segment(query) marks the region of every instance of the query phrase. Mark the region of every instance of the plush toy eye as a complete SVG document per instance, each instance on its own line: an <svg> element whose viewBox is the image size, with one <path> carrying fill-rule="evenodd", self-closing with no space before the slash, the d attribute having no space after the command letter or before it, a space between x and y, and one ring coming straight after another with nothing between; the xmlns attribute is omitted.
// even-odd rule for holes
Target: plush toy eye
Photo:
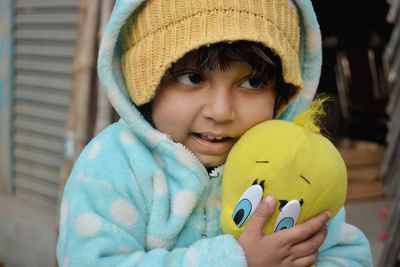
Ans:
<svg viewBox="0 0 400 267"><path fill-rule="evenodd" d="M294 226L298 218L301 211L301 203L304 201L292 200L288 201L284 200L280 200L282 205L284 202L284 206L279 210L281 210L276 221L276 225L273 232L277 232Z"/></svg>
<svg viewBox="0 0 400 267"><path fill-rule="evenodd" d="M255 184L251 186L243 193L243 194L237 204L233 212L232 217L235 223L239 228L244 224L254 211L260 202L262 198L263 194L263 188L259 184Z"/></svg>
<svg viewBox="0 0 400 267"><path fill-rule="evenodd" d="M275 229L275 232L277 232L284 229L290 228L294 226L294 222L293 218L289 217L285 217L287 218L282 219L278 224Z"/></svg>

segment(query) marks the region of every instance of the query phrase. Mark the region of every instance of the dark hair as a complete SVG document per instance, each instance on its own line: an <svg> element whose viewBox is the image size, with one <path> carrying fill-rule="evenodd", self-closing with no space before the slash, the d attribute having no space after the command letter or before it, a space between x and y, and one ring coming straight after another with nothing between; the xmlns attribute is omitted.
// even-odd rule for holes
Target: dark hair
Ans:
<svg viewBox="0 0 400 267"><path fill-rule="evenodd" d="M277 94L274 109L274 115L282 105L286 104L296 91L296 87L290 84L284 82L281 62L279 57L270 49L258 43L249 41L237 41L233 42L221 42L201 47L188 53L178 61L185 60L195 61L200 70L211 69L211 70L218 66L221 70L228 70L234 62L245 62L249 64L257 74L262 75L268 81L274 81ZM147 120L151 122L150 116L151 112L151 102L138 107ZM174 63L168 71L173 73Z"/></svg>
<svg viewBox="0 0 400 267"><path fill-rule="evenodd" d="M274 80L277 94L274 110L275 111L288 102L291 97L295 94L296 90L295 86L284 82L281 62L279 57L270 49L258 43L249 41L237 41L233 42L221 42L209 45L203 46L185 55L181 60L186 60L195 61L200 70L209 69L213 69L218 66L221 70L228 70L233 63L238 62L245 62L249 64L257 74L262 75L268 81ZM171 68L172 70L174 65L173 64Z"/></svg>

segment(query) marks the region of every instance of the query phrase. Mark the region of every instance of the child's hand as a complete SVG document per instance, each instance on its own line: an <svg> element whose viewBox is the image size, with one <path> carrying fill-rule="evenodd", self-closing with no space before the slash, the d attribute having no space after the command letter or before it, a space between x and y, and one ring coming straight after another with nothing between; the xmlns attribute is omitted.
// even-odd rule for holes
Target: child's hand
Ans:
<svg viewBox="0 0 400 267"><path fill-rule="evenodd" d="M323 213L303 223L288 229L283 230L279 232L267 235L263 233L263 226L272 214L275 206L275 198L266 196L260 203L247 224L245 229L239 238L239 243L242 247L246 255L249 267L283 266L304 267L314 264L317 258L317 252L324 240L327 232L326 224L329 218L329 212Z"/></svg>

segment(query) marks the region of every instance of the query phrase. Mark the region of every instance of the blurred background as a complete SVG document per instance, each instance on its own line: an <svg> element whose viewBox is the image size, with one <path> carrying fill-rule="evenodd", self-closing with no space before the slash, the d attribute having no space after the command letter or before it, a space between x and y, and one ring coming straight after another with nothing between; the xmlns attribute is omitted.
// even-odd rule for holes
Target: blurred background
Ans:
<svg viewBox="0 0 400 267"><path fill-rule="evenodd" d="M117 118L101 91L96 74L96 56L101 33L112 9L114 0L0 0L0 267L39 267L56 266L55 251L57 237L59 201L65 181L73 163L88 140ZM331 98L327 105L328 115L323 122L324 132L335 144L344 158L348 168L347 220L364 231L371 243L375 266L387 267L399 266L400 236L400 92L400 0L336 1L313 0L322 32L324 57L321 81L317 93Z"/></svg>

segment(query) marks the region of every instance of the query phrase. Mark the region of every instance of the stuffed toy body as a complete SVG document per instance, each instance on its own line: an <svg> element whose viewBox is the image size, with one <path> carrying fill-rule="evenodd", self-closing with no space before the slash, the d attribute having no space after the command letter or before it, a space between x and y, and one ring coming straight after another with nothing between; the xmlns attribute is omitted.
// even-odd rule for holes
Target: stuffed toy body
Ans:
<svg viewBox="0 0 400 267"><path fill-rule="evenodd" d="M263 229L266 234L282 230L302 222L328 209L331 213L331 219L344 204L347 190L347 177L345 164L341 156L335 147L329 140L319 133L319 129L314 122L316 114L320 112L320 102L298 116L293 122L278 120L270 120L257 125L245 133L231 150L226 162L222 184L222 200L221 225L225 233L229 233L238 238L245 227L247 222L264 195L274 195L277 200L277 207Z"/></svg>

